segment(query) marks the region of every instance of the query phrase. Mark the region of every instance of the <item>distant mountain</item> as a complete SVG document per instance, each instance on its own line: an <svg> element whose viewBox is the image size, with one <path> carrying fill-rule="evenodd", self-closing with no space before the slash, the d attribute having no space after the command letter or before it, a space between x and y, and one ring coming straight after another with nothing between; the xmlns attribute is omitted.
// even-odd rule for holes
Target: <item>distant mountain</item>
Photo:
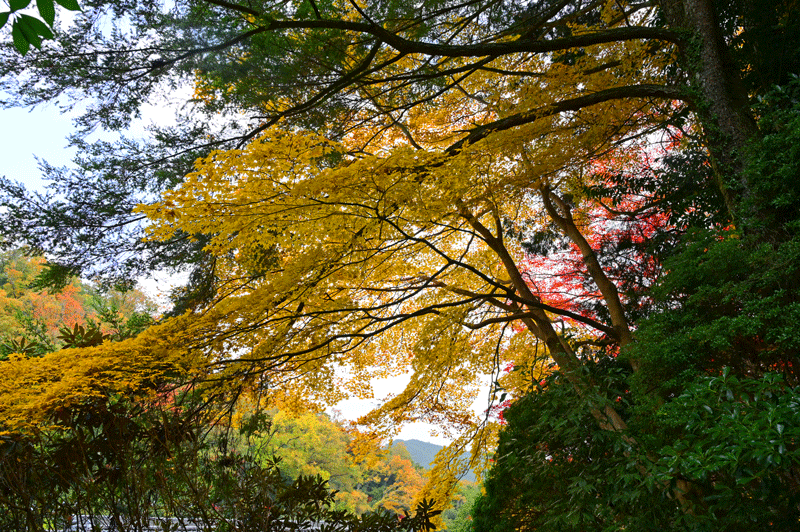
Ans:
<svg viewBox="0 0 800 532"><path fill-rule="evenodd" d="M427 470L431 469L436 453L445 447L415 439L408 440L395 440L393 444L403 443L411 456L413 462ZM471 469L462 479L468 481L475 482L476 478L474 473Z"/></svg>

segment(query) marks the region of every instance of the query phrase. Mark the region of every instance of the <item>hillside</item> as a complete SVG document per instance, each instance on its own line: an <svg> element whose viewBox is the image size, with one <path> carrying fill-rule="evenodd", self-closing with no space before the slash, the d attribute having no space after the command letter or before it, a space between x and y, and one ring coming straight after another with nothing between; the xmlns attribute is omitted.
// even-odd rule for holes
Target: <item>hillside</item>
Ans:
<svg viewBox="0 0 800 532"><path fill-rule="evenodd" d="M395 440L393 444L403 443L411 455L412 461L427 470L431 469L436 453L445 447L415 439L408 440ZM474 483L477 477L471 469L463 479Z"/></svg>

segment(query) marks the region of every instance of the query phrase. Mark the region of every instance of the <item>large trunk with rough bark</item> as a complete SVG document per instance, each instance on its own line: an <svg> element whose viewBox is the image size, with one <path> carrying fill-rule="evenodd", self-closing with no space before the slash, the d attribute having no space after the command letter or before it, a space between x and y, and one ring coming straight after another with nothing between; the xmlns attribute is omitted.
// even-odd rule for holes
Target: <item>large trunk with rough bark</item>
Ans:
<svg viewBox="0 0 800 532"><path fill-rule="evenodd" d="M707 139L708 147L715 165L715 173L728 210L733 217L737 213L741 198L749 196L749 188L743 174L746 163L746 147L758 132L738 70L733 63L722 34L716 3L712 0L661 0L661 7L669 25L690 34L689 45L682 50L683 62L690 81L699 96L696 111ZM729 186L735 184L734 190Z"/></svg>

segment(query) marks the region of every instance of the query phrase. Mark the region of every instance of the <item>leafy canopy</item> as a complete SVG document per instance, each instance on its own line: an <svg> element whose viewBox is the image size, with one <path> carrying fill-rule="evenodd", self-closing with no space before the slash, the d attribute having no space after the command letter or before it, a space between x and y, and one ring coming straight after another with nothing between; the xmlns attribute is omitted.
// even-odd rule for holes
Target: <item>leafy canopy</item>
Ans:
<svg viewBox="0 0 800 532"><path fill-rule="evenodd" d="M5 234L53 251L53 273L93 271L111 283L129 281L137 272L167 266L193 269L190 286L176 297L174 316L129 342L83 350L95 366L16 359L0 370L51 385L28 387L24 399L10 387L0 408L13 431L49 421L52 390L78 390L61 404L177 375L192 376L229 401L246 393L262 394L276 405L324 405L351 394L369 398L372 378L412 371L408 387L361 420L387 435L402 421L420 418L441 422L458 436L440 458L425 495L443 501L466 465L457 459L470 444L474 462L485 459L498 426L491 408L480 418L469 412L482 374L491 374L493 397L520 397L554 369L575 410L548 418L552 429L567 427L568 448L590 438L600 447L566 451L582 458L610 487L652 479L663 426L641 430L663 404L677 397L699 373L720 371L721 365L699 355L684 312L708 306L682 288L699 286L667 271L682 261L690 271L711 256L721 265L726 254L693 242L695 231L736 247L720 227L733 222L745 233L767 219L757 198L771 187L749 172L759 161L746 147L763 137L751 101L797 66L797 56L786 56L781 68L761 68L759 18L747 3L669 0L653 3L578 0L462 2L293 2L241 4L213 1L162 6L156 2L108 4L111 29L101 33L98 12L78 16L75 27L42 53L2 63L18 80L6 83L22 103L37 103L75 90L95 98L78 125L121 130L161 91L191 86L190 114L173 127L152 127L152 142L91 142L76 136L82 154L77 172L47 168L57 187L49 194L28 194L20 185L4 180ZM707 487L681 476L649 484L667 514L683 516L703 513ZM572 484L580 527L590 515L615 527L628 505L599 508L591 485ZM733 342L750 354L773 350L775 339L741 326ZM668 328L657 331L660 318L680 325L678 357L660 358L659 342L672 342ZM792 44L791 3L774 1L782 35ZM714 306L714 330L744 307ZM708 283L733 295L723 263ZM686 359L693 363L686 381L672 380ZM666 298L651 290L657 283L674 289ZM762 80L744 77L750 68L764 73ZM767 282L763 295L780 291ZM785 232L772 243L792 241ZM761 376L772 360L757 366Z"/></svg>

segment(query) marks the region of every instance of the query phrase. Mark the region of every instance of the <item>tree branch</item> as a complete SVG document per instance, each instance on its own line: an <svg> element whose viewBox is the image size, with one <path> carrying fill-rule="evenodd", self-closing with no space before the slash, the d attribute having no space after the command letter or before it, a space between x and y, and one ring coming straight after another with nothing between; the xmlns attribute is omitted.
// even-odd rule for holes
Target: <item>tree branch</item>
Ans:
<svg viewBox="0 0 800 532"><path fill-rule="evenodd" d="M224 0L204 0L205 2L229 9L247 14L258 17L263 14L248 7L237 4L231 3Z"/></svg>
<svg viewBox="0 0 800 532"><path fill-rule="evenodd" d="M680 87L650 84L615 87L554 103L535 109L516 114L473 129L468 135L446 149L446 153L452 155L456 154L467 145L475 143L496 132L531 123L539 119L570 111L575 111L612 100L636 98L660 98L687 101L691 101L688 91Z"/></svg>

